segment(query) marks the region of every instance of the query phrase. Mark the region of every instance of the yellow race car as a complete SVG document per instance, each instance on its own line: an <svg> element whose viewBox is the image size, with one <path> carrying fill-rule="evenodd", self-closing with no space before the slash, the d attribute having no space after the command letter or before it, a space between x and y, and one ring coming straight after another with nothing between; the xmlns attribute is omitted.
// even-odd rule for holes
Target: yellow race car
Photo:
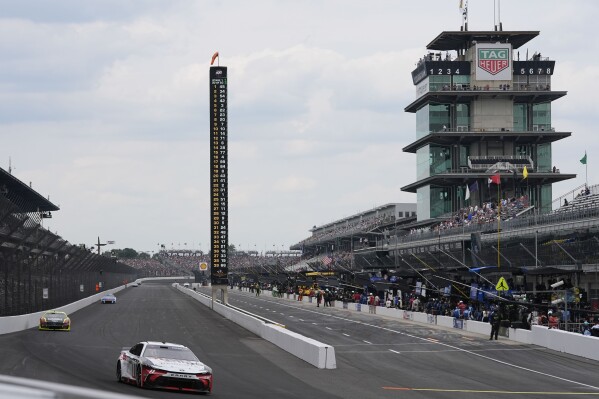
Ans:
<svg viewBox="0 0 599 399"><path fill-rule="evenodd" d="M64 312L53 310L51 310L44 313L41 317L39 321L39 330L57 330L70 331L71 327L71 323L70 319L66 313Z"/></svg>

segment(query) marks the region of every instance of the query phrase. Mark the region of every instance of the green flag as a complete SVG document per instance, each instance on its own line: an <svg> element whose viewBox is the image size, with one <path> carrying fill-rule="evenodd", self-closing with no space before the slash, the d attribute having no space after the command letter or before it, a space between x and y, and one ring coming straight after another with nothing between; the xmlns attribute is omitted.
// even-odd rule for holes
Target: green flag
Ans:
<svg viewBox="0 0 599 399"><path fill-rule="evenodd" d="M587 154L585 150L585 154L583 158L581 159L580 160L581 163L585 165L587 164Z"/></svg>

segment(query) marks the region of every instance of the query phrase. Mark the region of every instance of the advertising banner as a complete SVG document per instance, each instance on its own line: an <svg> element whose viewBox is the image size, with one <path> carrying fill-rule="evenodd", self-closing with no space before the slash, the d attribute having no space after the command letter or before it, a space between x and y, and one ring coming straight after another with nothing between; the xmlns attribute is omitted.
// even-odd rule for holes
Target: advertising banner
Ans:
<svg viewBox="0 0 599 399"><path fill-rule="evenodd" d="M512 80L512 49L511 44L503 43L478 43L475 48L476 80L482 81L487 80Z"/></svg>

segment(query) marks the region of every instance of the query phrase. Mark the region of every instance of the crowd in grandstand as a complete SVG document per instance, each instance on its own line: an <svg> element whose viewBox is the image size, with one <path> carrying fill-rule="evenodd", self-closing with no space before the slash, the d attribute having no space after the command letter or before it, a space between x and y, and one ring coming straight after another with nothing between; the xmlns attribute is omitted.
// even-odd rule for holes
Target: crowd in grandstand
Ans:
<svg viewBox="0 0 599 399"><path fill-rule="evenodd" d="M493 223L497 222L498 215L501 215L501 220L509 220L515 218L518 213L529 206L529 201L527 196L521 196L508 199L502 199L499 207L496 202L485 202L480 207L477 205L461 208L456 214L449 219L442 222L432 227L420 228L411 230L409 234L419 234L430 231L437 232L458 227Z"/></svg>
<svg viewBox="0 0 599 399"><path fill-rule="evenodd" d="M268 252L265 254L258 253L257 251L236 251L230 255L229 267L232 271L246 269L256 267L265 267L271 269L277 269L275 270L283 269L296 263L300 260L299 255L284 253Z"/></svg>
<svg viewBox="0 0 599 399"><path fill-rule="evenodd" d="M155 259L120 259L119 261L138 270L142 272L144 276L152 277L157 276L155 277L173 276L180 275L179 270L174 269L162 263Z"/></svg>
<svg viewBox="0 0 599 399"><path fill-rule="evenodd" d="M337 237L346 236L363 232L367 232L379 226L394 222L394 215L384 215L382 216L378 216L364 217L359 220L343 222L327 228L322 229L322 231L314 232L312 236L300 242L300 245L304 244L306 245L328 239Z"/></svg>

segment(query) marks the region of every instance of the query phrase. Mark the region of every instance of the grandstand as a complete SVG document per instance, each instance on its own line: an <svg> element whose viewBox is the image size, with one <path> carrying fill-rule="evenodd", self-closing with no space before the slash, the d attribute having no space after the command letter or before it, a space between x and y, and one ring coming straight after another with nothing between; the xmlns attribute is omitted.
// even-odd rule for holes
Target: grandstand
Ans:
<svg viewBox="0 0 599 399"><path fill-rule="evenodd" d="M8 172L0 168L0 317L30 313L58 307L96 293L96 288L109 289L134 280L139 276L136 270L105 256L98 255L86 248L71 244L61 237L44 228L42 224L43 219L52 217L52 212L59 211L58 207Z"/></svg>

